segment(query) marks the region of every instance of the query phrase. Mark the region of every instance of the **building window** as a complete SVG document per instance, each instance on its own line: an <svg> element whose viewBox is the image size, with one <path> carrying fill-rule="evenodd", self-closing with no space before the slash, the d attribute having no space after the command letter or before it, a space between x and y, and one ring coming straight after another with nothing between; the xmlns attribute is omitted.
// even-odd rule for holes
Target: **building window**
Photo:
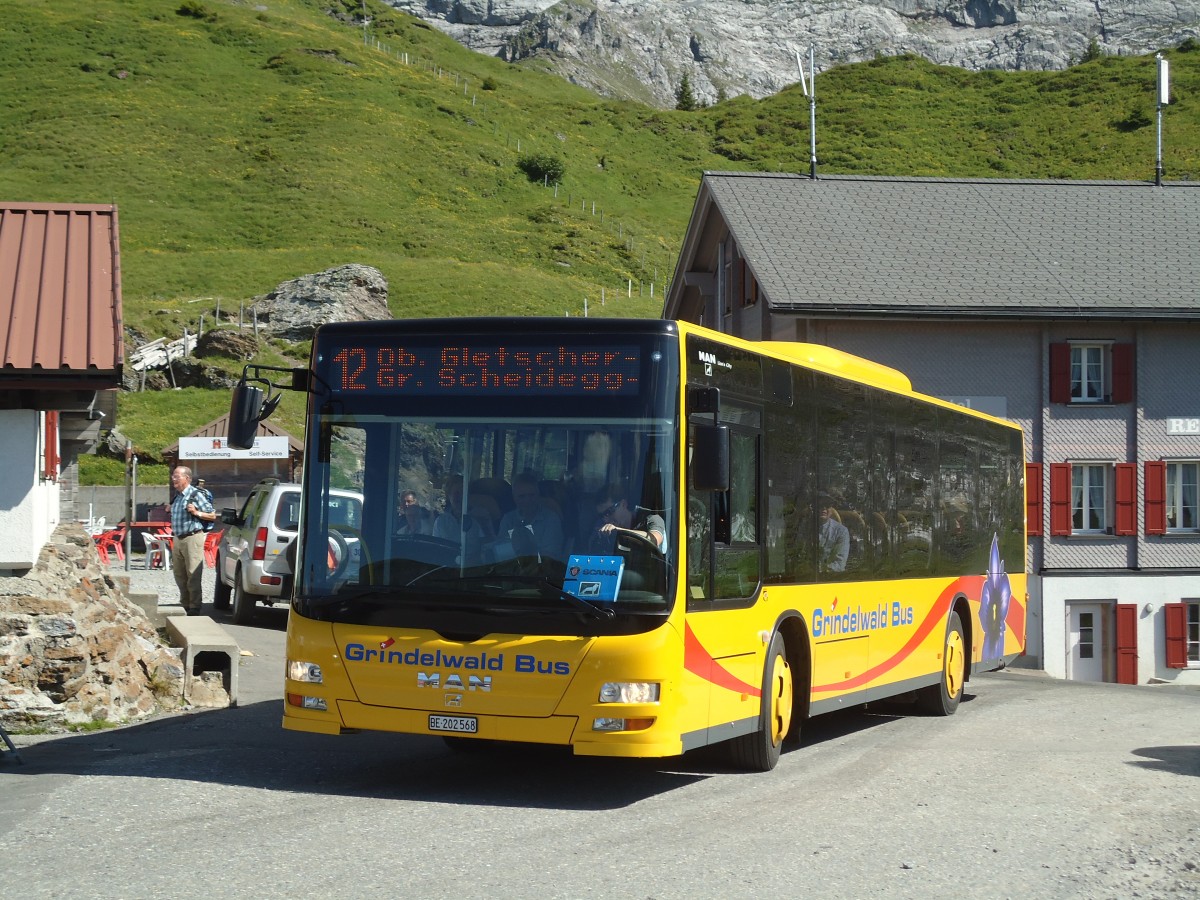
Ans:
<svg viewBox="0 0 1200 900"><path fill-rule="evenodd" d="M1200 531L1200 517L1198 517L1198 484L1200 473L1200 462L1167 462L1166 467L1166 528L1168 533L1191 532Z"/></svg>
<svg viewBox="0 0 1200 900"><path fill-rule="evenodd" d="M1097 345L1071 345L1071 384L1070 395L1072 403L1091 402L1101 402L1109 396L1106 386L1106 368L1104 364L1104 347Z"/></svg>
<svg viewBox="0 0 1200 900"><path fill-rule="evenodd" d="M1100 464L1074 464L1072 468L1072 532L1077 533L1104 533L1109 526L1108 515L1108 466Z"/></svg>
<svg viewBox="0 0 1200 900"><path fill-rule="evenodd" d="M743 260L744 271L742 307L746 308L755 306L758 302L759 290L758 282Z"/></svg>
<svg viewBox="0 0 1200 900"><path fill-rule="evenodd" d="M1058 536L1107 534L1130 536L1137 534L1136 494L1137 490L1137 466L1131 463L1055 463L1050 465L1050 512L1051 534Z"/></svg>
<svg viewBox="0 0 1200 900"><path fill-rule="evenodd" d="M1166 635L1166 667L1171 668L1193 668L1200 667L1200 602L1194 601L1165 604Z"/></svg>
<svg viewBox="0 0 1200 900"><path fill-rule="evenodd" d="M1059 343L1050 345L1050 399L1052 403L1074 404L1127 403L1133 400L1133 344L1100 341Z"/></svg>

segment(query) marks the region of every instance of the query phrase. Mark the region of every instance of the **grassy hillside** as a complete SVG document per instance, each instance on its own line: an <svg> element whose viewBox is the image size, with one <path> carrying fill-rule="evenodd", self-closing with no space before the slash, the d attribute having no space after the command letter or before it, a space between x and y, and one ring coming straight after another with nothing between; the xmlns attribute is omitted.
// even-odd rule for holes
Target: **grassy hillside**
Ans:
<svg viewBox="0 0 1200 900"><path fill-rule="evenodd" d="M351 261L376 266L388 277L396 316L496 313L563 315L608 315L655 316L704 169L808 170L808 102L796 88L758 102L742 97L690 114L604 100L545 73L471 53L424 24L368 0L370 44L357 24L362 0L275 0L263 5L223 0L5 0L0 50L0 197L11 200L113 202L120 207L125 323L147 338L174 334L220 307L224 315L283 280ZM818 76L820 171L830 173L998 177L1153 178L1154 161L1154 67L1152 58L1104 58L1057 73L970 73L905 57L833 69ZM122 396L119 427L149 455L214 416L224 401L198 392L164 398L131 394ZM1165 167L1168 179L1200 178L1199 52L1171 51L1174 103L1165 114ZM529 178L519 165L533 156L547 158L565 171L557 190ZM297 348L266 344L262 361L287 363ZM281 425L296 428L300 405L288 403Z"/></svg>

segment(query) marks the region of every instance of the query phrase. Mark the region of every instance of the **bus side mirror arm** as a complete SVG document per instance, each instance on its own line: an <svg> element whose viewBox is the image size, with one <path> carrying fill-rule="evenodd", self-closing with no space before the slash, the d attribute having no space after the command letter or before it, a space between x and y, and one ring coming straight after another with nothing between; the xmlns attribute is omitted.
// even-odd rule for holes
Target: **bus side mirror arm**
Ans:
<svg viewBox="0 0 1200 900"><path fill-rule="evenodd" d="M247 450L253 447L259 424L273 413L282 398L281 390L311 391L312 374L309 370L268 366L248 365L243 368L243 375L233 389L228 424L227 444L233 448ZM288 382L276 381L263 374L268 372L285 373L291 377Z"/></svg>

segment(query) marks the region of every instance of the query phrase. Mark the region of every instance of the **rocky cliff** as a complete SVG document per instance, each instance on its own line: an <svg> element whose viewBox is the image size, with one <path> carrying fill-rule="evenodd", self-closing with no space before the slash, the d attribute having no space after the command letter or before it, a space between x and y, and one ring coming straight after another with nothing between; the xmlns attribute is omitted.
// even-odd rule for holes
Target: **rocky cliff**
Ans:
<svg viewBox="0 0 1200 900"><path fill-rule="evenodd" d="M905 53L917 54L933 62L973 69L1061 69L1080 59L1093 39L1104 54L1144 54L1200 36L1200 3L1195 0L912 0L686 0L565 0L554 5L546 0L387 0L395 7L431 22L471 49L513 60L539 56L565 78L607 95L672 107L681 78L687 74L695 97L705 103L745 93L760 98L798 81L796 53L815 45L818 72L835 64Z"/></svg>

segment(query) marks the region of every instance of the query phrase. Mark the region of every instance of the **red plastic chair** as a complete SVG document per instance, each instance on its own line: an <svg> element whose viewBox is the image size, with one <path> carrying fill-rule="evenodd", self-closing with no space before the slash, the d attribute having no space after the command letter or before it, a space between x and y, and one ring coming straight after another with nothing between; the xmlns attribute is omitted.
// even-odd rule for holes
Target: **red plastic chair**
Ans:
<svg viewBox="0 0 1200 900"><path fill-rule="evenodd" d="M216 565L218 544L224 529L208 532L205 537L204 556L206 566L214 569Z"/></svg>
<svg viewBox="0 0 1200 900"><path fill-rule="evenodd" d="M106 565L110 565L110 553L114 553L119 561L125 560L124 546L125 527L119 527L99 534L95 538L95 544L102 563Z"/></svg>

